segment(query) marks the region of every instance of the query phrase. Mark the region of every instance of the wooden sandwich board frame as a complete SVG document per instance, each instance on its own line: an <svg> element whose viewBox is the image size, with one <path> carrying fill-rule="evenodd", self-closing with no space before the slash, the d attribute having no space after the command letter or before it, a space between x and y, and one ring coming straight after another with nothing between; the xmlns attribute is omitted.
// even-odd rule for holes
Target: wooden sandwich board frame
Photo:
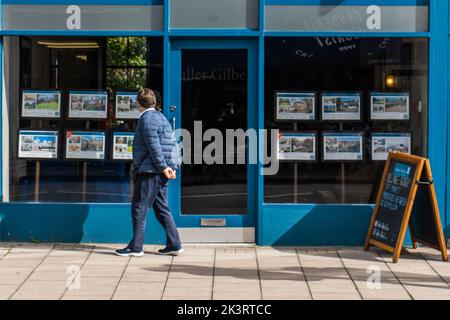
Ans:
<svg viewBox="0 0 450 320"><path fill-rule="evenodd" d="M431 167L428 159L422 157L396 152L390 152L384 170L376 201L374 210L365 242L365 250L369 250L370 246L372 245L387 251L393 254L393 262L397 264L403 247L404 240L408 226L410 227L410 233L414 248L417 249L417 243L421 243L440 251L444 261L448 261L447 250L439 212L437 200L432 176ZM371 238L373 229L376 221L389 169L392 162L396 160L417 166L409 192L408 200L395 247L393 247ZM415 238L413 229L410 224L410 221L418 188L420 184L426 184L430 199L431 199L432 213L436 233L439 245L431 244L422 239ZM422 183L420 180L424 169L428 181Z"/></svg>

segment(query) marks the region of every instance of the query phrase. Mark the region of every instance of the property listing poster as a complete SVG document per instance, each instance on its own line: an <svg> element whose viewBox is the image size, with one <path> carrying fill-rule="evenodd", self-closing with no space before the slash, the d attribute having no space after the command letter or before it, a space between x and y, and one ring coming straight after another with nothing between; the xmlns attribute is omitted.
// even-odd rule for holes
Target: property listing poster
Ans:
<svg viewBox="0 0 450 320"><path fill-rule="evenodd" d="M411 154L411 133L372 133L372 142L371 146L372 152L372 160L380 160L385 161L388 157L388 153L394 151Z"/></svg>
<svg viewBox="0 0 450 320"><path fill-rule="evenodd" d="M74 131L66 131L66 159L92 159L105 160L105 132Z"/></svg>
<svg viewBox="0 0 450 320"><path fill-rule="evenodd" d="M309 161L315 161L317 152L316 151L316 133L282 133L279 138L277 142L277 160L286 160Z"/></svg>
<svg viewBox="0 0 450 320"><path fill-rule="evenodd" d="M98 92L76 91L71 91L69 97L69 118L103 119L107 119L107 106L108 96L106 92Z"/></svg>
<svg viewBox="0 0 450 320"><path fill-rule="evenodd" d="M115 117L118 119L139 119L140 114L137 102L137 94L132 92L117 92L116 95L115 108L116 106L115 113Z"/></svg>
<svg viewBox="0 0 450 320"><path fill-rule="evenodd" d="M27 158L58 159L58 131L43 131L19 130L19 135L18 158Z"/></svg>
<svg viewBox="0 0 450 320"><path fill-rule="evenodd" d="M363 160L363 133L323 133L323 154L324 160L333 161L356 161Z"/></svg>
<svg viewBox="0 0 450 320"><path fill-rule="evenodd" d="M316 108L316 94L312 92L310 93L282 93L278 92L276 95L276 120L315 120Z"/></svg>
<svg viewBox="0 0 450 320"><path fill-rule="evenodd" d="M371 115L371 120L409 120L410 116L410 98L409 93L391 93L375 92L370 95Z"/></svg>
<svg viewBox="0 0 450 320"><path fill-rule="evenodd" d="M322 120L326 120L357 121L361 120L361 94L356 92L356 93L349 92L347 93L333 93L322 93L321 96L322 116Z"/></svg>
<svg viewBox="0 0 450 320"><path fill-rule="evenodd" d="M61 92L59 91L26 90L22 91L22 116L25 117L48 118L59 118L61 114Z"/></svg>
<svg viewBox="0 0 450 320"><path fill-rule="evenodd" d="M134 134L129 132L113 132L113 160L132 160L133 144Z"/></svg>

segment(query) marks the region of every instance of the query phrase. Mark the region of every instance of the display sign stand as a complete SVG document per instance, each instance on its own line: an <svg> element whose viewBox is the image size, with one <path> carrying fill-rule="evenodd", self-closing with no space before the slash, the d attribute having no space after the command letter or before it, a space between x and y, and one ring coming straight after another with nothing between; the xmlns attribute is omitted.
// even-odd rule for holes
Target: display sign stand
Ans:
<svg viewBox="0 0 450 320"><path fill-rule="evenodd" d="M293 189L294 195L294 203L298 203L298 164L296 161L294 164L294 191ZM293 126L294 131L297 131L298 129L297 123L294 123Z"/></svg>
<svg viewBox="0 0 450 320"><path fill-rule="evenodd" d="M83 161L83 175L82 194L82 202L86 202L87 198L87 161ZM90 127L90 122L88 119L86 122L86 130L89 131Z"/></svg>
<svg viewBox="0 0 450 320"><path fill-rule="evenodd" d="M40 184L40 179L41 165L40 160L37 160L36 162L35 185L35 202L39 202ZM39 128L43 128L43 120L39 120Z"/></svg>
<svg viewBox="0 0 450 320"><path fill-rule="evenodd" d="M82 202L86 202L87 199L86 195L87 191L87 162L85 161L83 161L83 177L82 194Z"/></svg>
<svg viewBox="0 0 450 320"><path fill-rule="evenodd" d="M346 191L345 184L345 164L343 161L341 164L341 200L344 205L346 203L346 199L345 195ZM341 121L340 126L340 131L343 131L343 124Z"/></svg>
<svg viewBox="0 0 450 320"><path fill-rule="evenodd" d="M39 202L40 184L40 161L38 160L36 161L35 176L35 195L34 200L35 202Z"/></svg>
<svg viewBox="0 0 450 320"><path fill-rule="evenodd" d="M342 203L344 204L346 203L345 194L346 193L345 186L345 164L343 163L341 163L341 195Z"/></svg>
<svg viewBox="0 0 450 320"><path fill-rule="evenodd" d="M392 253L394 263L398 262L403 245L406 232L409 227L414 249L419 243L440 251L444 261L448 261L447 249L443 232L430 164L428 159L421 157L396 152L389 154L384 170L374 210L365 242L365 251L372 245Z"/></svg>

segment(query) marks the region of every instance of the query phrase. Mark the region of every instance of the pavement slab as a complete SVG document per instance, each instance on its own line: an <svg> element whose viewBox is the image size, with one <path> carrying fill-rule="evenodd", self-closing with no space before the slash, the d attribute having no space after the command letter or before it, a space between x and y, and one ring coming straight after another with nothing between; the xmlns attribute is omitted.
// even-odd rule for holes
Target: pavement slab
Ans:
<svg viewBox="0 0 450 320"><path fill-rule="evenodd" d="M0 300L6 300L10 298L18 288L18 284L0 284Z"/></svg>

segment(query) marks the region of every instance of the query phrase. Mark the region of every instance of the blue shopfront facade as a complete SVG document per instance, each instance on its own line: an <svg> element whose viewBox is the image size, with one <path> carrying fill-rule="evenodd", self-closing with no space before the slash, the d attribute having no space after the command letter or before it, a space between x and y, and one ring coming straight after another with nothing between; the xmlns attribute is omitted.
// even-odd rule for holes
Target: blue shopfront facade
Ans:
<svg viewBox="0 0 450 320"><path fill-rule="evenodd" d="M219 121L244 129L278 129L291 132L315 132L318 144L326 132L364 132L363 161L324 161L325 143L312 163L282 162L279 174L264 176L264 163L242 165L229 169L215 165L186 167L170 186L170 205L185 242L242 242L281 246L362 245L373 208L373 195L383 162L373 160L373 133L411 132L410 152L430 157L440 209L447 239L450 235L449 191L450 165L448 158L450 49L449 1L436 0L134 0L130 1L110 0L1 0L2 106L2 201L0 205L0 241L126 243L131 235L129 180L125 166L108 155L110 162L88 161L68 162L68 130L103 130L112 135L111 115L105 123L92 119L72 125L69 115L60 120L23 118L23 89L61 90L62 104L71 104L72 89L105 90L111 86L110 96L134 89L130 83L140 70L145 73L146 85L157 87L162 94L162 110L175 128L187 128L193 120L214 121L204 115L212 112L210 93L228 92L219 104L227 105ZM375 122L366 109L357 121L327 121L316 106L314 121L277 121L278 93L314 92L317 103L326 92L361 92L361 109L370 108L371 92L408 91L410 99L409 122ZM47 163L38 159L18 159L16 147L22 147L15 135L30 128L42 130L57 130L61 135L59 160ZM126 39L127 52L132 52L134 38L145 38L148 63L133 65L131 57L122 65L107 55L117 38ZM101 61L94 65L86 65L86 70L98 68L105 81L93 79L94 85L74 86L75 80L63 74L70 71L82 74L84 69L64 69L63 64L72 55L77 62ZM146 243L164 244L165 236L151 213L147 222ZM258 139L258 154L262 153L268 141ZM126 85L117 80L123 70L127 76ZM40 71L37 65L49 62L48 70ZM74 173L70 178L65 177L69 166ZM60 197L45 196L45 193L59 193ZM119 85L110 85L110 75ZM225 117L230 108L234 117Z"/></svg>

